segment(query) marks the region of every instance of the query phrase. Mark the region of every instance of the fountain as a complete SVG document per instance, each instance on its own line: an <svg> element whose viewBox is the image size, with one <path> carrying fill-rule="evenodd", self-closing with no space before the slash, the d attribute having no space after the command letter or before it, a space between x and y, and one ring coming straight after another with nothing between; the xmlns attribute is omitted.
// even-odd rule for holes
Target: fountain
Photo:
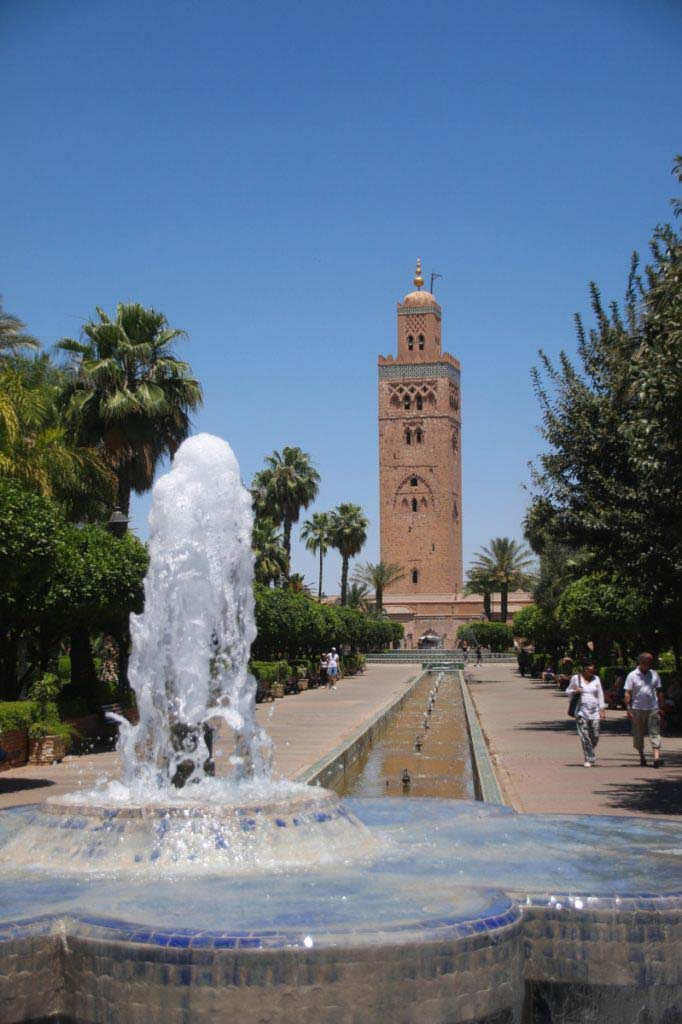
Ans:
<svg viewBox="0 0 682 1024"><path fill-rule="evenodd" d="M676 821L520 815L503 806L449 800L339 799L324 789L273 779L271 744L255 720L255 683L247 668L254 627L250 496L240 482L238 465L226 442L202 434L183 443L168 474L154 486L145 610L134 622L130 673L140 716L137 726L120 721L122 780L0 815L0 1024L56 1019L84 1024L193 1024L234 1019L243 1024L299 1022L461 1024L586 1021L667 1024L682 1019L682 828ZM235 738L228 775L217 776L210 737L217 722ZM441 680L439 675L423 722L426 730Z"/></svg>

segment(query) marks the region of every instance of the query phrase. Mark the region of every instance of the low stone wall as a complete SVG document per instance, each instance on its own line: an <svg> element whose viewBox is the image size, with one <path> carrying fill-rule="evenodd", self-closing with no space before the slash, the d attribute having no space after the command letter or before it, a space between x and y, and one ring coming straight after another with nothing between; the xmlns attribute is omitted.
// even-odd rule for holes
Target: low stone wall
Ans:
<svg viewBox="0 0 682 1024"><path fill-rule="evenodd" d="M7 756L6 760L0 763L0 771L18 767L26 764L28 759L28 739L26 730L12 730L6 732L0 733L0 746L5 752Z"/></svg>

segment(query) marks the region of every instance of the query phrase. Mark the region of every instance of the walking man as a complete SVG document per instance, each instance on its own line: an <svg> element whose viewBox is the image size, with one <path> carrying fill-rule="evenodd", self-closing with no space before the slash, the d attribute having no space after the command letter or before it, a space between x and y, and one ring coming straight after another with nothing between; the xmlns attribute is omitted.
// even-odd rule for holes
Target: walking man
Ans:
<svg viewBox="0 0 682 1024"><path fill-rule="evenodd" d="M660 732L663 709L663 694L661 681L657 672L652 668L654 657L646 652L639 655L638 667L628 675L625 683L624 698L626 712L632 723L633 745L639 753L641 767L647 764L644 752L644 736L648 734L653 752L653 766L656 770L662 763L660 756L661 742Z"/></svg>

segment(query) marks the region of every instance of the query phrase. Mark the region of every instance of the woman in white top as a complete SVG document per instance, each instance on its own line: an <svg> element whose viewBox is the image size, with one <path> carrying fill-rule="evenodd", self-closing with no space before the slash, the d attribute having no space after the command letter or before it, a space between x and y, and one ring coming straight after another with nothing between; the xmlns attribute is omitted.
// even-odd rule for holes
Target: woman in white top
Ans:
<svg viewBox="0 0 682 1024"><path fill-rule="evenodd" d="M588 661L583 667L582 672L573 676L566 691L566 695L570 700L576 693L580 695L575 717L577 730L582 745L584 756L584 767L592 767L596 761L595 749L599 741L600 721L605 719L605 709L606 705L600 680L596 673L595 665Z"/></svg>

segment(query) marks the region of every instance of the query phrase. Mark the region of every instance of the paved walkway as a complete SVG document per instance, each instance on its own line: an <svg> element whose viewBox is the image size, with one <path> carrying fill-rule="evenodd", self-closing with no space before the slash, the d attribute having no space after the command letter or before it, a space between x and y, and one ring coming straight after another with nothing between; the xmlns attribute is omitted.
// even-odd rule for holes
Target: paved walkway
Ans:
<svg viewBox="0 0 682 1024"><path fill-rule="evenodd" d="M629 732L629 724L623 711L608 712L597 751L598 766L585 770L574 722L567 715L567 698L555 688L520 676L513 665L485 665L467 670L471 677L470 688L497 772L508 802L518 810L530 812L579 813L616 815L651 814L678 817L682 812L682 737L663 736L662 747L664 767L660 769L641 768ZM651 760L648 744L645 740L646 755Z"/></svg>
<svg viewBox="0 0 682 1024"><path fill-rule="evenodd" d="M343 679L334 690L315 689L257 706L257 718L272 737L275 747L274 774L293 778L335 748L399 695L421 670L419 665L370 665L364 674ZM90 788L102 777L117 778L119 770L118 756L114 751L80 756L69 756L60 764L52 766L26 766L0 773L0 808L42 801L48 797L80 788ZM229 744L217 739L216 748L222 754L217 758L219 775L222 760L231 752Z"/></svg>

